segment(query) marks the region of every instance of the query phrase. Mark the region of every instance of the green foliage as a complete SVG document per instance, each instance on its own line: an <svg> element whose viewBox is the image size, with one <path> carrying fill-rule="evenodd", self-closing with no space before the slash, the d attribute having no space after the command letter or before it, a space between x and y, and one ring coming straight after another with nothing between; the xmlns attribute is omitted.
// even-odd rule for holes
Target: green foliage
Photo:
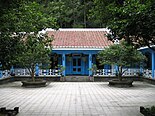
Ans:
<svg viewBox="0 0 155 116"><path fill-rule="evenodd" d="M51 45L52 38L50 38L45 34L46 35L41 34L41 35L33 33L32 34L26 35L25 39L22 42L23 46L22 47L22 52L16 56L16 64L17 64L23 68L27 68L31 74L32 77L34 77L34 70L37 63L39 64L43 64L41 65L44 66L50 63L50 57L51 49L52 49L50 45ZM34 78L33 79L34 81Z"/></svg>
<svg viewBox="0 0 155 116"><path fill-rule="evenodd" d="M94 71L98 70L97 69L97 65L95 64L93 64L91 69L90 67L89 70Z"/></svg>
<svg viewBox="0 0 155 116"><path fill-rule="evenodd" d="M111 41L117 37L119 37L120 39L124 38L128 43L132 44L137 48L143 46L149 46L149 47L153 44L155 44L155 37L154 39L155 31L155 19L154 21L155 13L155 1L153 0L94 0L92 8L90 11L89 16L89 20L90 18L93 22L97 23L98 26L103 27L108 27L111 31L112 33L108 36ZM155 49L151 48L154 50L155 50Z"/></svg>
<svg viewBox="0 0 155 116"><path fill-rule="evenodd" d="M35 36L37 35L38 31L39 31L45 28L57 28L56 21L56 19L48 14L48 12L46 12L45 6L44 4L40 4L36 2L28 0L22 1L14 0L6 1L2 0L1 2L0 0L0 11L1 9L0 16L0 20L1 24L0 29L0 61L2 62L3 68L7 68L9 69L11 65L14 65L14 63L18 54L20 54L24 52L23 49L25 47L22 41L27 37L29 38L31 32L34 32ZM24 32L25 34L22 33Z"/></svg>
<svg viewBox="0 0 155 116"><path fill-rule="evenodd" d="M1 62L3 67L1 68L6 69L10 69L11 65L14 65L14 61L16 56L17 55L19 54L21 50L20 37L14 36L12 36L11 38L10 33L2 33L4 34L0 34L0 62Z"/></svg>
<svg viewBox="0 0 155 116"><path fill-rule="evenodd" d="M150 114L155 114L155 106L151 106L150 108L146 108L146 110L149 114L152 113Z"/></svg>
<svg viewBox="0 0 155 116"><path fill-rule="evenodd" d="M50 43L52 41L50 37L49 39L47 36L42 37L38 37L38 35L36 34L31 34L27 36L26 39L23 40L22 44L24 45L22 49L22 53L17 56L17 63L18 61L20 65L30 69L31 65L35 65L36 63L41 64L41 63L44 64L49 63L49 56L51 51L51 47L46 47L49 42L50 39Z"/></svg>
<svg viewBox="0 0 155 116"><path fill-rule="evenodd" d="M111 17L110 11L109 13L108 10L107 6L111 3L115 1L113 0L93 0L93 4L90 10L89 11L88 17L91 22L95 22L93 24L94 27L102 27L100 28L106 27L107 20L108 21Z"/></svg>
<svg viewBox="0 0 155 116"><path fill-rule="evenodd" d="M112 17L108 22L108 27L117 35L121 34L122 32L122 30L124 30L124 34L123 32L124 35L127 30L125 29L131 24L133 20L135 20L134 18L138 17L136 16L142 13L146 10L146 4L141 4L140 0L125 0L123 4L122 5L122 6L117 5L114 3L109 5L108 8L109 12L111 12Z"/></svg>
<svg viewBox="0 0 155 116"><path fill-rule="evenodd" d="M111 18L108 20L107 24L108 28L110 28L112 32L113 37L119 36L121 40L123 38L129 43L131 43L136 46L134 47L146 46L150 46L151 44L155 44L154 33L155 35L155 28L154 30L155 22L154 18L155 14L155 2L150 0L145 0L147 1L141 0L124 0L123 4L122 5L118 5L114 3L108 5L108 9L111 14ZM111 39L113 39L112 37Z"/></svg>
<svg viewBox="0 0 155 116"><path fill-rule="evenodd" d="M140 64L145 58L142 54L142 53L138 51L131 46L124 42L123 42L120 44L113 45L108 48L104 48L106 49L102 51L98 54L98 58L100 62L102 65L105 64L113 65L124 66L129 67L134 64L140 65Z"/></svg>
<svg viewBox="0 0 155 116"><path fill-rule="evenodd" d="M103 64L116 65L120 68L118 69L119 71L119 76L123 76L121 75L125 72L122 72L122 67L129 67L133 65L137 65L140 66L141 62L145 60L145 56L140 52L133 48L133 46L129 45L125 42L123 42L120 44L113 45L108 48L104 48L106 49L102 51L98 54L98 57L100 64L105 65Z"/></svg>
<svg viewBox="0 0 155 116"><path fill-rule="evenodd" d="M7 32L5 31L12 32L37 32L41 30L50 26L51 27L56 27L56 22L55 24L56 19L52 17L47 14L46 13L43 5L41 5L35 2L22 2L18 8L14 8L10 10L5 10L4 13L0 19L2 21L7 21L4 23L2 23L2 25L0 29L1 32Z"/></svg>
<svg viewBox="0 0 155 116"><path fill-rule="evenodd" d="M88 70L92 71L93 75L97 70L97 65L95 64L93 64L91 69L90 67Z"/></svg>
<svg viewBox="0 0 155 116"><path fill-rule="evenodd" d="M150 110L151 110L151 113L155 113L155 106L152 106Z"/></svg>
<svg viewBox="0 0 155 116"><path fill-rule="evenodd" d="M46 8L46 12L48 12L50 16L52 16L56 18L57 20L57 22L61 28L73 28L71 27L77 28L82 27L86 27L93 26L90 24L94 22L89 22L91 21L87 18L88 12L89 14L89 9L91 9L92 5L92 0L81 0L83 1L75 0L74 1L66 0L62 1L54 0L50 2L49 1Z"/></svg>
<svg viewBox="0 0 155 116"><path fill-rule="evenodd" d="M60 65L58 65L58 70L62 75L62 73L66 68L64 66Z"/></svg>

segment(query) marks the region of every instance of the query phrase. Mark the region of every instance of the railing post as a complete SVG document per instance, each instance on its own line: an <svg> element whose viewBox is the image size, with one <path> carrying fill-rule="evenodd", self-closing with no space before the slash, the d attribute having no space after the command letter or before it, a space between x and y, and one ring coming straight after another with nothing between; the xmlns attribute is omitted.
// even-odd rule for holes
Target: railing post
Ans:
<svg viewBox="0 0 155 116"><path fill-rule="evenodd" d="M20 70L17 71L18 76L20 76Z"/></svg>
<svg viewBox="0 0 155 116"><path fill-rule="evenodd" d="M102 72L103 75L105 75L105 69L103 69Z"/></svg>
<svg viewBox="0 0 155 116"><path fill-rule="evenodd" d="M43 72L44 77L45 77L47 73L46 69L44 69Z"/></svg>
<svg viewBox="0 0 155 116"><path fill-rule="evenodd" d="M22 70L25 72L22 74L26 75L26 69Z"/></svg>
<svg viewBox="0 0 155 116"><path fill-rule="evenodd" d="M42 68L39 72L39 75L43 75L42 70Z"/></svg>
<svg viewBox="0 0 155 116"><path fill-rule="evenodd" d="M8 75L8 70L5 70L5 77L9 76Z"/></svg>
<svg viewBox="0 0 155 116"><path fill-rule="evenodd" d="M51 75L51 68L49 71L49 75Z"/></svg>

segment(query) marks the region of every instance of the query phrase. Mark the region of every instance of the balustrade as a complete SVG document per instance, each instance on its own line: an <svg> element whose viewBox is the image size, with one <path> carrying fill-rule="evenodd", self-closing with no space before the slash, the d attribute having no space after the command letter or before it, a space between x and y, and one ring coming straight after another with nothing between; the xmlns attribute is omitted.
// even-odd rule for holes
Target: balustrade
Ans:
<svg viewBox="0 0 155 116"><path fill-rule="evenodd" d="M101 69L97 70L95 73L94 71L94 76L115 76L117 73L116 69ZM122 71L124 71L123 76L135 76L139 74L140 73L140 69L131 68L127 69L124 68Z"/></svg>
<svg viewBox="0 0 155 116"><path fill-rule="evenodd" d="M152 78L152 70L145 69L143 72L144 77L148 78Z"/></svg>
<svg viewBox="0 0 155 116"><path fill-rule="evenodd" d="M123 76L138 76L141 72L145 78L152 78L152 70L145 69L140 72L140 69L134 68L132 68L126 69L124 67L123 71L126 71L123 74ZM40 69L39 71L39 75L35 75L38 76L44 76L49 77L56 76L60 76L63 74L59 72L61 71L54 69ZM115 76L117 73L118 72L114 69L99 69L94 72L93 73L94 76ZM24 76L30 76L30 73L28 69L14 69L14 75L17 76L21 77ZM5 70L3 72L2 70L2 75L1 79L2 78L10 77L10 70ZM155 76L155 72L154 70L154 74ZM154 80L155 78L155 77L153 78Z"/></svg>

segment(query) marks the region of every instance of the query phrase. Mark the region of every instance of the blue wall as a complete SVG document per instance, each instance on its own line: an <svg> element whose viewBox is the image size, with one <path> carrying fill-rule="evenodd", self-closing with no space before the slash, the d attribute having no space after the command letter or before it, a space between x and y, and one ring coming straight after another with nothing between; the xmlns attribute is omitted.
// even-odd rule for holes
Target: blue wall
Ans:
<svg viewBox="0 0 155 116"><path fill-rule="evenodd" d="M66 68L64 72L63 72L65 77L65 75L71 75L75 74L80 75L89 75L89 76L93 73L88 69L91 68L93 63L96 63L95 58L91 57L96 54L101 50L53 50L52 53L61 54L62 54L62 58L59 58L59 64L62 64ZM74 56L73 56L69 59L67 55L69 55L70 54L80 54L78 55L83 54L86 58L86 60L85 60L81 57L79 56ZM81 65L80 66L76 65L78 66L73 66L73 58L76 63L78 59L78 57L80 58Z"/></svg>

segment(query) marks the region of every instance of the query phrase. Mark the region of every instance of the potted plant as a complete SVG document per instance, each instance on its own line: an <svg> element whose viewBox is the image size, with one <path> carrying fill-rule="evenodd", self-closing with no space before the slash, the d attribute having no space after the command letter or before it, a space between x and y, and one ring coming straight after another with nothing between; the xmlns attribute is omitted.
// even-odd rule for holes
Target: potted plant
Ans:
<svg viewBox="0 0 155 116"><path fill-rule="evenodd" d="M97 65L95 63L94 65L93 63L92 68L87 69L93 72L92 73L90 76L90 81L94 81L94 79L93 75L96 74L97 69Z"/></svg>
<svg viewBox="0 0 155 116"><path fill-rule="evenodd" d="M145 116L155 116L155 106L150 107L148 108L144 108L142 105L140 108L140 112Z"/></svg>
<svg viewBox="0 0 155 116"><path fill-rule="evenodd" d="M22 50L24 51L22 53L18 55L17 60L16 62L23 68L29 69L28 70L29 72L32 80L22 81L23 86L27 87L38 86L46 86L46 82L45 80L41 80L35 79L35 67L37 63L41 64L46 64L47 67L50 61L50 57L51 49L50 43L52 40L52 38L50 38L45 34L40 36L37 34L33 33L26 36L26 39L21 43L24 45ZM46 65L42 65L44 66Z"/></svg>
<svg viewBox="0 0 155 116"><path fill-rule="evenodd" d="M91 69L90 67L88 70L92 71L92 75L90 76L92 76L96 73L97 69L97 65L95 64L93 64Z"/></svg>
<svg viewBox="0 0 155 116"><path fill-rule="evenodd" d="M65 78L63 74L63 71L65 71L65 67L61 65L58 65L58 72L60 73L61 77L60 76L60 81L65 81Z"/></svg>
<svg viewBox="0 0 155 116"><path fill-rule="evenodd" d="M8 35L8 38L10 38L8 42L14 41L16 45L7 46L9 51L11 55L11 58L8 54L6 55L10 57L5 57L10 60L11 64L13 64L19 67L23 68L27 68L32 78L30 81L34 83L38 82L35 78L35 67L36 63L48 64L49 62L49 55L51 52L51 38L48 37L47 34L42 33L38 32L46 28L50 27L51 28L57 28L57 26L55 18L51 16L50 17L46 11L45 6L44 4L40 4L36 2L32 2L28 1L30 2L21 2L22 5L17 5L20 7L15 8L14 12L12 9L11 13L5 15L11 18L10 16L13 16L12 20L10 20L15 22L8 22L15 24L8 27L3 30L9 30L3 33L1 32L4 36ZM49 46L49 48L48 48L44 46Z"/></svg>
<svg viewBox="0 0 155 116"><path fill-rule="evenodd" d="M119 79L111 80L109 81L109 85L128 86L132 86L132 82L134 81L130 80L123 80L122 76L127 69L132 65L139 65L140 67L141 61L142 63L145 59L145 56L140 52L133 48L133 46L127 44L127 43L123 41L119 44L115 44L109 47L110 48L105 48L105 50L101 51L98 55L98 57L100 64L116 65L118 68L117 67L116 77ZM126 70L124 70L123 72L123 67L126 67Z"/></svg>

